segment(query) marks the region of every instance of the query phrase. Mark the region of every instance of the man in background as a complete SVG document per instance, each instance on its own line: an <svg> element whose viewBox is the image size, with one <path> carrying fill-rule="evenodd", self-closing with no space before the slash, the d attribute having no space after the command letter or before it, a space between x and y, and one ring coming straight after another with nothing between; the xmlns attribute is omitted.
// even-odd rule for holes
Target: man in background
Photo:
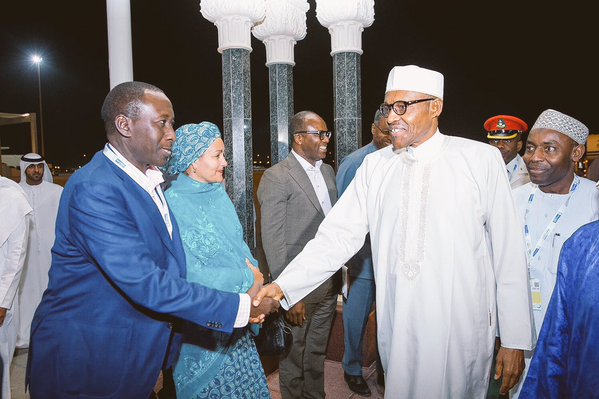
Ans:
<svg viewBox="0 0 599 399"><path fill-rule="evenodd" d="M331 135L324 120L316 112L302 111L294 115L290 122L290 134L291 150L286 159L267 169L261 179L257 194L261 209L261 236L267 263L273 278L277 278L292 260L314 236L320 224L337 200L337 192L333 168L322 161L326 156L327 148ZM293 341L289 351L281 356L279 366L280 388L283 399L306 398L324 398L324 363L329 334L335 312L340 284L340 275L334 275L323 282L310 294L292 306L284 315L292 331Z"/></svg>
<svg viewBox="0 0 599 399"><path fill-rule="evenodd" d="M522 119L509 115L498 115L487 119L483 125L487 135L487 139L489 143L499 149L505 164L511 188L515 188L527 183L530 181L525 163L519 153L523 146L523 135L529 127ZM487 398L494 398L494 392L499 390L502 381L491 379L489 386L489 390ZM500 347L500 339L497 337L493 358L494 363ZM508 394L504 395L499 395L499 399L508 399ZM493 376L495 372L492 367L491 374Z"/></svg>
<svg viewBox="0 0 599 399"><path fill-rule="evenodd" d="M367 236L363 247L346 263L349 283L349 289L343 307L344 345L345 350L342 363L344 371L344 378L351 391L363 396L371 396L371 391L362 373L362 344L368 320L374 302L375 286L372 259L372 253L369 236ZM388 125L380 110L377 110L371 128L372 142L353 152L343 159L339 167L336 179L339 198L355 176L356 171L367 155L391 144L391 137ZM378 381L384 382L383 371L378 366L379 377Z"/></svg>
<svg viewBox="0 0 599 399"><path fill-rule="evenodd" d="M587 177L588 179L596 182L599 181L599 158L594 158L591 162L588 167L587 174L586 178Z"/></svg>
<svg viewBox="0 0 599 399"><path fill-rule="evenodd" d="M519 153L523 145L523 134L528 130L528 125L521 119L517 117L508 115L497 115L485 120L484 127L487 133L487 138L490 144L498 148L506 165L506 168L511 187L515 188L527 183L530 181L525 164Z"/></svg>
<svg viewBox="0 0 599 399"><path fill-rule="evenodd" d="M33 210L31 227L29 233L27 255L21 279L19 297L20 301L19 314L19 326L16 347L21 348L27 348L29 343L31 324L35 310L40 302L42 295L48 284L48 273L51 263L51 250L55 237L55 226L59 203L63 188L59 185L53 183L52 175L43 157L34 153L30 153L23 156L20 161L21 179L19 184L25 193Z"/></svg>

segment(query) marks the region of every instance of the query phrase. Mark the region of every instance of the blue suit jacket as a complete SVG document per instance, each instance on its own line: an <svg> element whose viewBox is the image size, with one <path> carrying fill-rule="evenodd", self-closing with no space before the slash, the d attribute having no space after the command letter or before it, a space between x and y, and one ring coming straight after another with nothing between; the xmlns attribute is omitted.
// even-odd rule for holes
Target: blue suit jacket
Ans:
<svg viewBox="0 0 599 399"><path fill-rule="evenodd" d="M378 150L372 142L347 155L341 162L336 177L336 182L339 198L343 193L354 178L357 171L366 156ZM346 262L348 269L348 273L353 277L371 280L374 280L373 262L370 238L369 233L365 239L365 243L362 247L351 259Z"/></svg>
<svg viewBox="0 0 599 399"><path fill-rule="evenodd" d="M148 194L126 174L98 151L92 161L72 176L62 193L56 226L56 239L52 252L52 264L49 274L49 285L35 314L32 327L27 378L32 398L133 398L147 399L157 379L161 368L173 360L179 348L178 341L172 339L172 322L184 319L211 329L232 332L239 303L239 294L221 292L185 281L185 257L177 225L173 223L173 235L171 239L158 209Z"/></svg>

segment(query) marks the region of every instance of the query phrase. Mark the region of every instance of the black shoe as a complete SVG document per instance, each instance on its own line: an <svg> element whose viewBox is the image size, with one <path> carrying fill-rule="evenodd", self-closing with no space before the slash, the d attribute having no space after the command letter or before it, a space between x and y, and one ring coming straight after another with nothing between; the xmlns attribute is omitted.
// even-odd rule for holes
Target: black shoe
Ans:
<svg viewBox="0 0 599 399"><path fill-rule="evenodd" d="M350 390L354 392L359 395L367 397L371 396L371 391L368 386L368 385L362 376L358 376L350 375L344 372L344 378Z"/></svg>

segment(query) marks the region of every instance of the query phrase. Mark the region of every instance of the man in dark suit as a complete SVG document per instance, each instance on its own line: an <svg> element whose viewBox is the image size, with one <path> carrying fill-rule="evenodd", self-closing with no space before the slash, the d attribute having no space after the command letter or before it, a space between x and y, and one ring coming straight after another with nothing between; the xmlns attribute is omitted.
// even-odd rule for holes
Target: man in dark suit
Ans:
<svg viewBox="0 0 599 399"><path fill-rule="evenodd" d="M246 325L250 316L255 323L268 311L249 306L247 302L261 284L261 275L254 270L256 281L249 294L225 293L185 281L185 258L177 225L168 208L161 189L162 175L157 168L168 161L175 138L173 107L167 96L157 87L141 82L127 82L116 86L106 97L101 111L109 143L85 166L71 177L63 192L58 212L56 236L49 275L49 285L35 314L32 327L27 378L32 398L75 398L88 397L148 399L163 367L168 369L178 352L180 339L172 333L172 324L182 319L207 328L230 333L234 328Z"/></svg>
<svg viewBox="0 0 599 399"><path fill-rule="evenodd" d="M302 111L293 116L290 123L292 150L286 159L266 170L260 182L257 193L261 209L261 230L263 247L272 277L276 278L315 234L322 220L337 200L334 171L330 165L323 163L331 134L324 120L312 111ZM280 363L280 388L283 399L301 397L324 398L324 364L326 348L340 286L340 275L335 275L286 312L286 319L292 330L293 342L289 352L281 356Z"/></svg>

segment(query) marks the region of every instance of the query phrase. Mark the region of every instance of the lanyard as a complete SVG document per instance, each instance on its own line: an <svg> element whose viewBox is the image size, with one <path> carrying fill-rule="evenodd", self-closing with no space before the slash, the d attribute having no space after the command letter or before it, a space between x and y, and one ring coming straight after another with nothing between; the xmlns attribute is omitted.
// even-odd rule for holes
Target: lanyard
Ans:
<svg viewBox="0 0 599 399"><path fill-rule="evenodd" d="M539 239L533 250L530 234L530 231L527 219L538 186L535 186L530 194L524 216L525 224L524 228L526 245L529 257L529 265L532 260L539 252L544 242L554 229L559 221L560 218L567 208L570 200L573 194L576 190L580 182L580 178L575 174L574 180L571 186L569 194L565 202L560 207Z"/></svg>

